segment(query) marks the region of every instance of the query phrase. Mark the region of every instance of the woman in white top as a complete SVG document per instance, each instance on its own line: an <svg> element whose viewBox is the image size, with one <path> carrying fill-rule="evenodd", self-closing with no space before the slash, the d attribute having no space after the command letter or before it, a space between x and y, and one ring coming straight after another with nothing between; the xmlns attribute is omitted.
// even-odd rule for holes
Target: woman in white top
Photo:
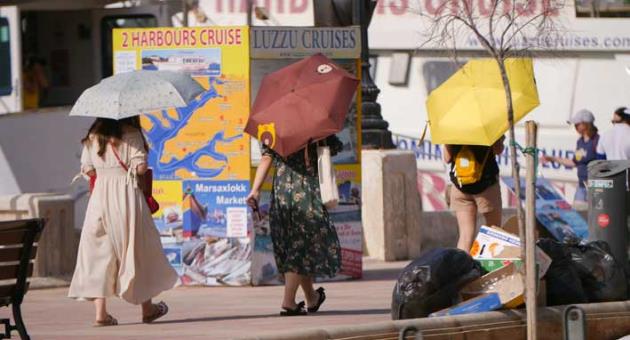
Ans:
<svg viewBox="0 0 630 340"><path fill-rule="evenodd" d="M89 176L96 176L96 182L90 198L82 231L76 267L69 292L69 297L94 301L96 310L95 326L111 326L117 324L117 320L107 313L105 299L115 295L130 303L142 305L142 322L149 323L168 313L168 306L163 302L154 305L150 300L163 291L173 287L178 277L164 255L159 235L142 191L138 186L138 177L147 171L147 145L141 131L138 116L120 121L98 118L84 139L81 160L81 172ZM125 170L121 163L130 170Z"/></svg>
<svg viewBox="0 0 630 340"><path fill-rule="evenodd" d="M608 160L630 160L630 111L625 107L621 107L614 111L612 122L614 124L612 129L603 133L597 147L597 151L599 158L604 158Z"/></svg>

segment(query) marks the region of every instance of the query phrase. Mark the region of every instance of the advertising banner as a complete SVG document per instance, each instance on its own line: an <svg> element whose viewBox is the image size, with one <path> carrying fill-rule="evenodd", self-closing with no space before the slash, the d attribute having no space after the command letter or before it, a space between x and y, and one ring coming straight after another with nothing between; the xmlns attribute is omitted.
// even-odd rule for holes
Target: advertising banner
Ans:
<svg viewBox="0 0 630 340"><path fill-rule="evenodd" d="M207 90L185 107L149 113L142 116L142 125L150 147L148 161L154 175L154 195L162 207L153 217L161 235L166 256L177 271L185 285L242 285L251 283L250 269L251 251L248 229L249 221L245 199L249 191L250 139L243 131L249 114L250 101L249 76L249 33L247 27L198 27L194 28L167 28L115 29L113 35L114 55L114 73L136 70L156 70L179 71L188 73Z"/></svg>
<svg viewBox="0 0 630 340"><path fill-rule="evenodd" d="M575 239L588 240L588 224L577 211L573 209L569 203L558 193L548 180L541 178L537 178L535 189L536 199L536 219L546 230L546 231L558 241L563 242L567 242ZM514 180L510 177L502 177L503 183L514 193ZM521 179L521 186L522 188L521 197L523 205L525 201L525 180Z"/></svg>

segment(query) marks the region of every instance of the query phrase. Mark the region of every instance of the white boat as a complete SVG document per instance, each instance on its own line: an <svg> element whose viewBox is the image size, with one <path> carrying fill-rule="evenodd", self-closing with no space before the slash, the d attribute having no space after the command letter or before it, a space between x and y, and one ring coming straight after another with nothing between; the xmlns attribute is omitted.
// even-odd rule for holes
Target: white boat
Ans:
<svg viewBox="0 0 630 340"><path fill-rule="evenodd" d="M198 71L203 71L208 69L211 63L207 61L205 57L201 56L171 56L165 61L153 61L153 64L160 70L172 70L193 72Z"/></svg>

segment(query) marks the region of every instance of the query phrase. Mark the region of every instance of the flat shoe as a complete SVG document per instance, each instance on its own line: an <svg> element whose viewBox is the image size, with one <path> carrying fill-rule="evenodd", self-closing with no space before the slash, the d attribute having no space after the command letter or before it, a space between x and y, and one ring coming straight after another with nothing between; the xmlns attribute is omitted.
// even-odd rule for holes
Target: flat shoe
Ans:
<svg viewBox="0 0 630 340"><path fill-rule="evenodd" d="M318 311L326 299L326 295L323 287L319 287L316 291L319 295L318 301L317 302L315 306L309 307L307 309L309 314L310 313L314 313Z"/></svg>
<svg viewBox="0 0 630 340"><path fill-rule="evenodd" d="M147 316L143 316L142 321L144 323L151 323L167 314L169 310L168 306L162 301L157 304L154 305L156 308L154 312L151 315Z"/></svg>
<svg viewBox="0 0 630 340"><path fill-rule="evenodd" d="M305 303L301 302L297 304L297 306L293 309L283 307L284 311L280 311L280 316L302 316L307 315L307 313L304 309Z"/></svg>
<svg viewBox="0 0 630 340"><path fill-rule="evenodd" d="M112 316L108 314L106 318L103 320L97 320L93 323L93 327L101 327L114 326L118 325L118 321Z"/></svg>

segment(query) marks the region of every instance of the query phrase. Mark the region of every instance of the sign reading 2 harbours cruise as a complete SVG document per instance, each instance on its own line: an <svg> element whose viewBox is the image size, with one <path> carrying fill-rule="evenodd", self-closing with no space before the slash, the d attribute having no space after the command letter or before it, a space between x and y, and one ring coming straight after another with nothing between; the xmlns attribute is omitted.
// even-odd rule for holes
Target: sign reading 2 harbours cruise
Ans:
<svg viewBox="0 0 630 340"><path fill-rule="evenodd" d="M242 133L248 116L249 104L249 47L247 27L204 27L200 28L159 28L114 30L114 71L118 73L136 69L181 71L189 73L208 90L184 108L164 110L143 116L143 126L151 148L149 159L156 180L208 179L227 180L248 180L249 150L249 138Z"/></svg>
<svg viewBox="0 0 630 340"><path fill-rule="evenodd" d="M113 34L113 61L115 73L138 70L187 72L207 90L184 107L148 113L141 117L143 130L150 146L148 161L154 175L154 196L160 199L161 209L153 216L162 237L163 246L171 263L178 271L184 284L221 285L239 285L251 283L250 266L251 249L248 234L249 219L245 198L249 191L250 143L243 131L249 114L250 101L249 60L249 33L247 27L211 27L175 28L116 29ZM229 259L224 256L226 252L232 254Z"/></svg>

